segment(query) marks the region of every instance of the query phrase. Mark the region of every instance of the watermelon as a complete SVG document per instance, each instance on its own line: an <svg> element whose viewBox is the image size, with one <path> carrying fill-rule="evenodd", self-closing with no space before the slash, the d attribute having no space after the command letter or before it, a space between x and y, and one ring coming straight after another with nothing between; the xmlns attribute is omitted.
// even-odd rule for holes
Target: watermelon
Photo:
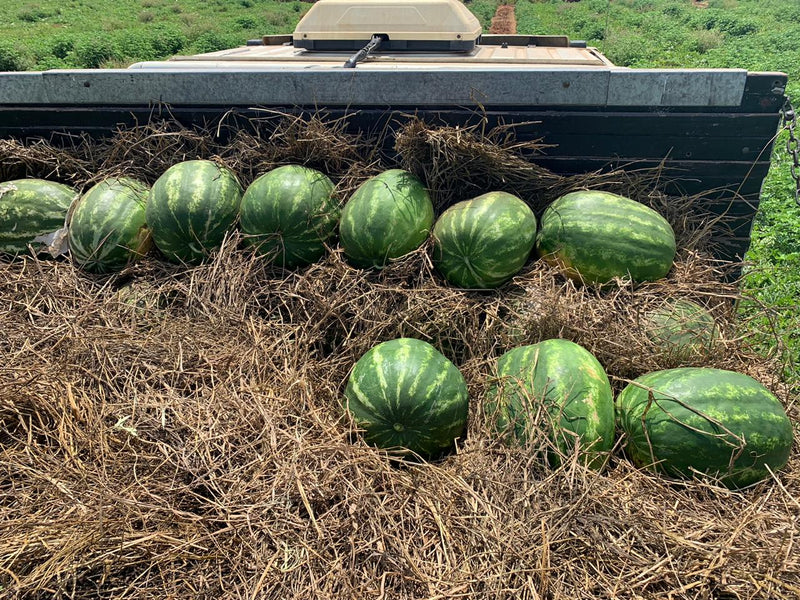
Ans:
<svg viewBox="0 0 800 600"><path fill-rule="evenodd" d="M340 242L346 255L354 265L365 267L381 267L386 265L390 259L402 256L420 247L427 238L434 221L434 210L429 194L420 180L408 172L397 169L391 169L371 178L362 184L351 197L342 210L340 226Z"/></svg>
<svg viewBox="0 0 800 600"><path fill-rule="evenodd" d="M115 299L119 304L121 309L137 318L137 328L156 327L160 322L157 318L169 307L169 297L158 285L146 280L134 280L123 285L116 291Z"/></svg>
<svg viewBox="0 0 800 600"><path fill-rule="evenodd" d="M101 273L119 270L146 254L152 244L149 230L145 224L145 208L149 187L143 183L133 179L123 177L104 180L94 186L80 198L72 214L69 226L69 245L73 261L84 270Z"/></svg>
<svg viewBox="0 0 800 600"><path fill-rule="evenodd" d="M565 276L576 281L594 284L604 284L616 278L629 278L636 282L651 281L665 277L671 268L676 252L676 242L672 227L659 213L638 202L612 193L599 191L575 191L558 198L544 211L537 240L537 250L547 263L555 266Z"/></svg>
<svg viewBox="0 0 800 600"><path fill-rule="evenodd" d="M368 442L382 448L414 453L423 457L433 456L450 447L456 438L463 434L467 420L468 398L465 380L457 368L431 345L423 341L410 338L400 338L379 344L368 351L357 361L347 383L343 404L358 426L365 430L365 437Z"/></svg>
<svg viewBox="0 0 800 600"><path fill-rule="evenodd" d="M275 169L257 178L245 191L241 204L240 226L246 236L246 242L257 247L260 252L283 266L292 267L311 264L324 255L326 242L334 234L339 214L338 206L333 197L334 185L328 177L318 171L298 165L286 165Z"/></svg>
<svg viewBox="0 0 800 600"><path fill-rule="evenodd" d="M719 337L719 332L715 320L709 311L695 302L685 299L671 299L644 315L643 322L646 335L661 352L669 357L683 361L702 356L712 350Z"/></svg>
<svg viewBox="0 0 800 600"><path fill-rule="evenodd" d="M200 262L212 252L220 247L226 234L234 225L238 217L242 189L236 177L229 169L207 160L191 160L174 165L161 175L150 190L146 210L146 221L151 230L153 239L157 247L167 259L176 262L191 264Z"/></svg>
<svg viewBox="0 0 800 600"><path fill-rule="evenodd" d="M54 182L38 179L24 179L0 183L0 253L15 255L27 252L29 245L40 246L33 239L63 229L69 207L77 195L71 187Z"/></svg>
<svg viewBox="0 0 800 600"><path fill-rule="evenodd" d="M692 478L699 475L708 475L731 488L743 488L770 477L769 470L776 471L788 463L792 442L792 426L779 400L757 381L741 373L711 368L686 367L655 372L639 377L622 391L617 401L617 422L627 438L626 452L635 464L679 478Z"/></svg>
<svg viewBox="0 0 800 600"><path fill-rule="evenodd" d="M603 465L613 445L615 428L613 396L609 380L603 368L592 354L576 343L560 339L549 339L536 344L514 348L501 356L497 362L497 378L489 390L486 412L496 431L519 443L527 443L533 430L540 429L546 433L550 442L559 452L548 452L548 458L553 465L560 462L559 454L571 454L579 441L583 460L590 466L598 468Z"/></svg>
<svg viewBox="0 0 800 600"><path fill-rule="evenodd" d="M525 202L513 195L503 192L490 192L473 199L457 203L445 210L436 222L433 231L434 246L433 261L437 269L450 283L463 288L495 288L508 280L525 265L535 244L537 225L535 215Z"/></svg>

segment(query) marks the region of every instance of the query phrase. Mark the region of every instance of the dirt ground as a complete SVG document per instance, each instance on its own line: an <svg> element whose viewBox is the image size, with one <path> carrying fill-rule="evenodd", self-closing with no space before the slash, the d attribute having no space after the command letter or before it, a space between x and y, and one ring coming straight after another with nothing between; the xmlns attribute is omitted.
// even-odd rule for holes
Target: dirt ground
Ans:
<svg viewBox="0 0 800 600"><path fill-rule="evenodd" d="M500 5L497 10L492 20L489 33L494 34L512 34L516 33L516 21L513 5Z"/></svg>

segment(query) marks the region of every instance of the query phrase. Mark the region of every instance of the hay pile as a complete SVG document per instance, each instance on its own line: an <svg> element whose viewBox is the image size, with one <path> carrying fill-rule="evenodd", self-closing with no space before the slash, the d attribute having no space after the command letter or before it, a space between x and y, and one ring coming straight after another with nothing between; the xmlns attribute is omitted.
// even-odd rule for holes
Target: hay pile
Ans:
<svg viewBox="0 0 800 600"><path fill-rule="evenodd" d="M534 447L508 448L490 438L480 409L493 361L511 345L559 336L581 343L600 358L618 391L629 379L651 370L675 366L675 357L660 355L641 333L641 315L669 295L690 298L711 307L725 334L717 349L697 363L747 372L773 389L798 419L796 401L780 380L777 361L756 356L732 319L739 288L724 281L724 268L702 252L707 230L699 220L679 211L673 215L684 249L668 281L601 292L577 287L537 261L497 293L473 293L446 287L432 270L425 247L378 272L350 268L338 250L308 269L290 273L265 265L231 238L212 262L195 268L174 267L150 258L113 277L87 277L65 261L0 261L0 596L12 598L551 598L800 598L800 566L797 531L800 514L800 463L796 452L785 472L751 490L735 493L704 482L676 483L633 469L618 451L601 475L568 459L555 471L540 464ZM333 174L343 195L365 177L387 166L370 143L347 136L339 123L279 119L267 132L242 133L222 145L207 135L166 126L139 128L102 143L79 139L69 151L0 141L0 174L53 176L82 186L119 167L150 182L168 165L184 158L215 157L237 170L245 183L272 166L303 159ZM468 434L455 453L434 464L400 464L362 442L338 404L351 366L372 345L403 335L429 340L460 368L470 386L471 410ZM565 184L550 173L549 190ZM496 151L516 161L513 148Z"/></svg>

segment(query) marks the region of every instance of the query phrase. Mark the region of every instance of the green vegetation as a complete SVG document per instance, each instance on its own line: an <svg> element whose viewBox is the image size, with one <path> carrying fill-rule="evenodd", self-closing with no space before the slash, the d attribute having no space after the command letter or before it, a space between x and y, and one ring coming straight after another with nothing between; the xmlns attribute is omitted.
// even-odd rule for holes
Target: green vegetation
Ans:
<svg viewBox="0 0 800 600"><path fill-rule="evenodd" d="M765 71L783 71L793 76L795 96L800 90L800 4L790 0L709 0L707 8L693 5L690 0L583 0L571 4L556 0L537 2L522 0L516 4L518 30L522 32L564 32L574 39L584 39L601 50L618 65L636 67L734 67Z"/></svg>
<svg viewBox="0 0 800 600"><path fill-rule="evenodd" d="M296 0L116 0L44 0L28 3L0 0L0 70L122 66L134 61L158 59L174 54L207 52L243 44L247 39L290 30L310 5ZM730 67L786 72L790 75L789 95L800 105L800 4L795 0L708 0L707 6L696 6L689 0L581 0L577 2L516 0L516 14L519 33L563 33L597 46L618 65L637 67ZM792 203L788 160L779 139L772 170L765 185L762 210L756 221L745 284L756 300L777 308L776 324L795 356L800 355L800 316L795 306L800 302L800 209ZM467 3L487 29L499 0L475 0Z"/></svg>
<svg viewBox="0 0 800 600"><path fill-rule="evenodd" d="M115 67L143 60L156 60L180 53L201 53L243 45L247 40L265 35L290 31L309 5L300 1L250 0L123 0L114 3L109 0L42 0L36 3L22 4L14 0L0 0L0 70Z"/></svg>

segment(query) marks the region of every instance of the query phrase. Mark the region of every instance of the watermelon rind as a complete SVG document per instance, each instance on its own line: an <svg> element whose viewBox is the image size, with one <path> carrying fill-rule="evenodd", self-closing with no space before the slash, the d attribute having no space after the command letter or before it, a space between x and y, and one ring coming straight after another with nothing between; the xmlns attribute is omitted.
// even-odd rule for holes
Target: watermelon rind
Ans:
<svg viewBox="0 0 800 600"><path fill-rule="evenodd" d="M712 352L720 338L720 331L713 316L706 308L697 303L687 299L669 299L643 316L643 324L646 335L660 353L678 361L688 361L706 356Z"/></svg>
<svg viewBox="0 0 800 600"><path fill-rule="evenodd" d="M68 211L77 194L75 190L66 185L40 179L22 179L0 183L0 253L12 255L27 253L30 245L37 252L40 246L34 239L56 232L64 227Z"/></svg>
<svg viewBox="0 0 800 600"><path fill-rule="evenodd" d="M620 393L617 403L617 423L626 436L625 452L637 466L650 469L681 480L707 476L730 488L744 488L768 478L788 463L793 439L792 426L780 401L758 381L744 374L720 369L697 367L684 367L650 373L637 378Z"/></svg>
<svg viewBox="0 0 800 600"><path fill-rule="evenodd" d="M413 338L400 338L378 344L365 353L356 363L347 383L343 404L357 425L364 430L364 437L368 443L403 454L412 453L425 458L438 455L453 445L454 441L464 433L468 410L468 396L466 382L456 366L430 344Z"/></svg>
<svg viewBox="0 0 800 600"><path fill-rule="evenodd" d="M618 278L641 282L658 280L666 276L672 267L676 252L676 242L673 229L664 217L654 210L636 201L609 192L597 191L574 191L558 198L543 212L536 244L538 254L548 263L554 266L565 276L577 282L602 285Z"/></svg>
<svg viewBox="0 0 800 600"><path fill-rule="evenodd" d="M247 189L242 198L240 212L240 227L245 236L246 243L256 247L260 253L279 265L290 268L308 265L318 260L325 254L327 241L334 235L340 211L334 196L334 184L326 175L316 170L298 165L284 165L259 176Z"/></svg>
<svg viewBox="0 0 800 600"><path fill-rule="evenodd" d="M350 262L359 267L383 267L391 260L405 255L419 248L427 240L434 221L434 208L428 191L417 177L401 169L391 169L369 179L358 188L347 202L342 210L339 235L341 245Z"/></svg>
<svg viewBox="0 0 800 600"><path fill-rule="evenodd" d="M126 283L117 289L115 298L123 312L128 314L138 319L137 328L145 328L159 325L158 319L169 306L169 297L156 283L146 280L136 279Z"/></svg>
<svg viewBox="0 0 800 600"><path fill-rule="evenodd" d="M201 262L220 247L226 235L234 226L238 218L242 191L241 185L232 171L212 161L204 160L190 160L173 165L160 176L151 188L146 209L146 222L151 231L154 243L162 254L172 262L194 264Z"/></svg>
<svg viewBox="0 0 800 600"><path fill-rule="evenodd" d="M615 423L613 395L609 380L602 366L590 352L574 342L561 339L549 339L536 344L518 347L508 351L497 360L496 377L487 395L486 412L494 431L519 444L528 444L536 430L545 433L550 447L546 457L552 465L560 464L562 457L572 455L577 444L583 462L593 468L602 468L614 443Z"/></svg>
<svg viewBox="0 0 800 600"><path fill-rule="evenodd" d="M69 246L73 262L81 268L89 272L102 273L117 271L144 256L152 246L150 232L145 223L146 204L149 188L146 184L131 178L121 177L103 180L86 192L77 202L69 222Z"/></svg>
<svg viewBox="0 0 800 600"><path fill-rule="evenodd" d="M521 270L527 261L535 244L537 225L534 213L526 203L514 195L504 192L490 192L472 199L456 203L442 213L433 228L433 262L438 271L451 283L459 287L471 289L488 289L500 286Z"/></svg>

